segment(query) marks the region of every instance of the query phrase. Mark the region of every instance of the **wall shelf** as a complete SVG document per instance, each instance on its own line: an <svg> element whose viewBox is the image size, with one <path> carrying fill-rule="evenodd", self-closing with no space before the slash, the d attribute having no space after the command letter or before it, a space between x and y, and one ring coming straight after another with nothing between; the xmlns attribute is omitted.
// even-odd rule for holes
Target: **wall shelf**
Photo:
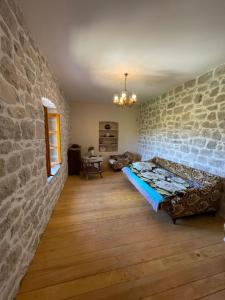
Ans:
<svg viewBox="0 0 225 300"><path fill-rule="evenodd" d="M118 124L117 122L107 121L100 121L99 124L99 152L117 152L118 150Z"/></svg>

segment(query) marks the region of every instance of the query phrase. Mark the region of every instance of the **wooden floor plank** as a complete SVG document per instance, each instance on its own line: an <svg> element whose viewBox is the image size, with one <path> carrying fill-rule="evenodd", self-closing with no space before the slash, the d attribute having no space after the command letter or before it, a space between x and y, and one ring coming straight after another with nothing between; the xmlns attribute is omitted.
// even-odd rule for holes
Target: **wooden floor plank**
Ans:
<svg viewBox="0 0 225 300"><path fill-rule="evenodd" d="M198 298L198 299L207 300L224 300L225 298L225 289L222 290L217 292L209 295L205 297Z"/></svg>
<svg viewBox="0 0 225 300"><path fill-rule="evenodd" d="M217 274L224 271L224 267L225 257L216 257L216 258L204 260L205 261L196 262L194 266L192 265L179 266L175 269L169 269L166 271L155 273L154 276L150 275L137 279L105 288L96 290L89 293L85 293L81 295L68 298L70 300L114 300L127 299L131 300L142 299L149 295L157 294L159 291L163 292L179 286Z"/></svg>
<svg viewBox="0 0 225 300"><path fill-rule="evenodd" d="M179 299L187 300L192 299L198 299L208 295L208 294L213 292L215 293L220 290L225 288L225 272L224 272L196 281L192 282L186 285L169 290L143 299L144 300L158 300Z"/></svg>
<svg viewBox="0 0 225 300"><path fill-rule="evenodd" d="M102 180L98 178L87 181L78 177L69 178L62 193L27 274L24 279L17 299L45 299L49 300L68 299L137 299L145 298L160 299L156 297L171 297L182 294L182 288L187 290L191 297L204 297L218 293L223 287L221 283L225 269L225 255L223 239L223 221L220 217L200 216L179 220L177 225L173 225L167 215L163 211L156 214L142 197L130 184L121 173L107 172ZM201 287L205 281L208 285L207 294L201 293Z"/></svg>

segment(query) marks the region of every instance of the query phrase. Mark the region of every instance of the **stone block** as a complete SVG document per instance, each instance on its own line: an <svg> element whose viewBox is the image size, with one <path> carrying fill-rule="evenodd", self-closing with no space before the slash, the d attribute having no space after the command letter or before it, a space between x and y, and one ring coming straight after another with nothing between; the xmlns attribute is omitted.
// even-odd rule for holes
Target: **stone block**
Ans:
<svg viewBox="0 0 225 300"><path fill-rule="evenodd" d="M22 161L23 165L25 165L33 163L34 161L35 150L33 149L27 149L23 151L22 154Z"/></svg>
<svg viewBox="0 0 225 300"><path fill-rule="evenodd" d="M18 30L17 32L18 26L16 20L13 14L9 8L8 5L5 0L1 0L0 3L0 13L3 19L7 25L9 29L14 36L16 38L17 38Z"/></svg>
<svg viewBox="0 0 225 300"><path fill-rule="evenodd" d="M33 86L34 82L35 84L35 74L29 69L31 68L25 68L25 73L26 71L27 78Z"/></svg>
<svg viewBox="0 0 225 300"><path fill-rule="evenodd" d="M12 85L17 89L18 89L19 84L19 80L17 74L15 66L11 60L8 57L4 56L3 56L0 62L0 71L7 82L8 82Z"/></svg>
<svg viewBox="0 0 225 300"><path fill-rule="evenodd" d="M17 121L14 125L14 140L16 141L20 141L21 139L21 130L18 122Z"/></svg>
<svg viewBox="0 0 225 300"><path fill-rule="evenodd" d="M197 104L201 103L202 101L202 94L199 93L195 95L194 98L194 103Z"/></svg>
<svg viewBox="0 0 225 300"><path fill-rule="evenodd" d="M221 140L222 136L221 133L217 130L215 131L213 131L212 134L212 139L216 140L220 141L218 140Z"/></svg>
<svg viewBox="0 0 225 300"><path fill-rule="evenodd" d="M19 216L21 211L21 207L19 206L15 206L17 207L13 207L9 212L7 217L11 222L16 220L18 216Z"/></svg>
<svg viewBox="0 0 225 300"><path fill-rule="evenodd" d="M192 79L194 80L190 80L184 83L184 88L193 88L194 87L196 83L196 79Z"/></svg>
<svg viewBox="0 0 225 300"><path fill-rule="evenodd" d="M21 123L22 137L25 139L34 139L35 135L35 126L33 121L23 120Z"/></svg>
<svg viewBox="0 0 225 300"><path fill-rule="evenodd" d="M213 128L211 129L217 128L217 123L216 122L212 122L206 121L202 123L202 127L205 128Z"/></svg>
<svg viewBox="0 0 225 300"><path fill-rule="evenodd" d="M204 120L206 118L207 114L208 113L200 113L202 114L198 114L196 117L196 119L200 120Z"/></svg>
<svg viewBox="0 0 225 300"><path fill-rule="evenodd" d="M40 158L38 161L38 170L39 170L43 169L46 163L46 159L44 158Z"/></svg>
<svg viewBox="0 0 225 300"><path fill-rule="evenodd" d="M0 203L9 196L13 194L17 188L17 179L16 175L12 175L10 176L4 177L0 182Z"/></svg>
<svg viewBox="0 0 225 300"><path fill-rule="evenodd" d="M181 101L182 104L187 104L192 102L192 96L189 95L189 96L184 97Z"/></svg>
<svg viewBox="0 0 225 300"><path fill-rule="evenodd" d="M210 72L206 73L199 77L197 83L200 84L208 83L211 79L212 80L213 75L213 71L208 71Z"/></svg>
<svg viewBox="0 0 225 300"><path fill-rule="evenodd" d="M194 105L192 104L190 104L186 106L185 105L184 110L185 112L192 111L194 109Z"/></svg>
<svg viewBox="0 0 225 300"><path fill-rule="evenodd" d="M218 77L225 75L225 64L222 65L216 68L215 72L215 76Z"/></svg>
<svg viewBox="0 0 225 300"><path fill-rule="evenodd" d="M11 202L10 200L8 201L4 201L3 205L0 206L0 220L2 220L6 216L8 212L11 207Z"/></svg>
<svg viewBox="0 0 225 300"><path fill-rule="evenodd" d="M217 103L225 102L225 94L220 94L222 95L217 96L215 100L216 104Z"/></svg>
<svg viewBox="0 0 225 300"><path fill-rule="evenodd" d="M173 102L168 103L167 108L168 109L174 108L176 105L176 104L173 100Z"/></svg>
<svg viewBox="0 0 225 300"><path fill-rule="evenodd" d="M35 119L38 117L38 113L37 109L32 105L28 104L26 106L26 116L30 118Z"/></svg>
<svg viewBox="0 0 225 300"><path fill-rule="evenodd" d="M29 167L26 167L22 169L21 170L19 173L20 184L21 188L23 186L30 180L31 176L31 172Z"/></svg>
<svg viewBox="0 0 225 300"><path fill-rule="evenodd" d="M4 33L8 38L9 40L11 38L10 35L9 31L5 23L1 20L0 21L0 27Z"/></svg>
<svg viewBox="0 0 225 300"><path fill-rule="evenodd" d="M212 167L219 168L224 168L225 167L225 163L224 160L218 160L212 159L214 160L210 160L210 164Z"/></svg>
<svg viewBox="0 0 225 300"><path fill-rule="evenodd" d="M6 168L8 173L11 173L17 171L20 167L21 166L20 155L18 154L14 154L7 159Z"/></svg>
<svg viewBox="0 0 225 300"><path fill-rule="evenodd" d="M181 145L180 147L180 151L185 153L189 153L190 151L190 147L187 145Z"/></svg>
<svg viewBox="0 0 225 300"><path fill-rule="evenodd" d="M12 0L8 0L8 3L14 13L19 24L23 27L25 26L24 23L24 18L19 6L17 5L16 1Z"/></svg>
<svg viewBox="0 0 225 300"><path fill-rule="evenodd" d="M216 96L217 95L219 91L219 87L214 88L210 93L209 96L212 97Z"/></svg>
<svg viewBox="0 0 225 300"><path fill-rule="evenodd" d="M193 139L192 145L193 144L194 145L203 148L201 147L205 147L206 141L206 139L204 138L197 138Z"/></svg>
<svg viewBox="0 0 225 300"><path fill-rule="evenodd" d="M14 41L14 50L17 55L21 58L24 58L24 53L22 49L20 44L16 41Z"/></svg>
<svg viewBox="0 0 225 300"><path fill-rule="evenodd" d="M4 111L4 107L3 103L0 102L0 113L1 115Z"/></svg>
<svg viewBox="0 0 225 300"><path fill-rule="evenodd" d="M207 148L210 149L216 149L217 145L217 142L215 141L209 141L207 144Z"/></svg>
<svg viewBox="0 0 225 300"><path fill-rule="evenodd" d="M184 107L182 106L177 106L179 107L175 107L174 110L174 114L176 115L177 114L181 114L183 111Z"/></svg>
<svg viewBox="0 0 225 300"><path fill-rule="evenodd" d="M202 164L207 164L207 158L204 156L198 156L197 159L198 162Z"/></svg>
<svg viewBox="0 0 225 300"><path fill-rule="evenodd" d="M219 84L220 84L218 80L214 80L212 81L211 82L209 86L211 88L209 89L214 88L219 86Z"/></svg>
<svg viewBox="0 0 225 300"><path fill-rule="evenodd" d="M16 245L10 252L6 260L7 263L10 269L11 274L13 272L14 272L17 266L18 260L19 260L22 253L22 247L20 245Z"/></svg>
<svg viewBox="0 0 225 300"><path fill-rule="evenodd" d="M218 105L217 104L215 105L207 106L206 109L210 111L214 111L218 109Z"/></svg>
<svg viewBox="0 0 225 300"><path fill-rule="evenodd" d="M219 128L220 128L224 130L225 128L225 122L220 122L219 124Z"/></svg>
<svg viewBox="0 0 225 300"><path fill-rule="evenodd" d="M45 131L44 122L40 121L36 121L36 139L44 139L45 137Z"/></svg>
<svg viewBox="0 0 225 300"><path fill-rule="evenodd" d="M216 120L216 113L214 112L210 112L207 117L207 119L211 121Z"/></svg>
<svg viewBox="0 0 225 300"><path fill-rule="evenodd" d="M225 121L225 111L220 111L216 114L218 115L218 120L221 121Z"/></svg>
<svg viewBox="0 0 225 300"><path fill-rule="evenodd" d="M183 91L183 86L179 86L175 88L174 93L175 95Z"/></svg>
<svg viewBox="0 0 225 300"><path fill-rule="evenodd" d="M0 116L0 140L3 139L10 139L14 138L14 123L11 119L6 117Z"/></svg>
<svg viewBox="0 0 225 300"><path fill-rule="evenodd" d="M9 266L6 264L4 262L0 268L0 285L2 286L3 283L8 280L8 279L10 275L10 273ZM0 232L0 237L1 235L1 230ZM8 294L7 292L7 296L8 298ZM7 298L2 298L5 299Z"/></svg>
<svg viewBox="0 0 225 300"><path fill-rule="evenodd" d="M190 112L188 112L182 115L182 121L189 121L191 117L191 116Z"/></svg>
<svg viewBox="0 0 225 300"><path fill-rule="evenodd" d="M202 106L209 106L213 104L214 104L214 102L213 98L208 98L204 100L202 104L204 105Z"/></svg>
<svg viewBox="0 0 225 300"><path fill-rule="evenodd" d="M10 40L10 38L9 40L6 36L2 36L1 39L1 49L3 53L7 55L11 58L12 58L12 44Z"/></svg>
<svg viewBox="0 0 225 300"><path fill-rule="evenodd" d="M8 104L15 104L18 102L17 93L16 95L16 90L10 85L3 80L0 80L0 100L1 100Z"/></svg>
<svg viewBox="0 0 225 300"><path fill-rule="evenodd" d="M12 143L8 141L4 141L6 142L0 143L0 154L7 154L11 152L13 148L12 147Z"/></svg>
<svg viewBox="0 0 225 300"><path fill-rule="evenodd" d="M0 244L0 258L3 260L1 261L5 260L5 259L9 252L10 247L9 243L5 240Z"/></svg>
<svg viewBox="0 0 225 300"><path fill-rule="evenodd" d="M191 148L191 153L195 154L199 154L199 149L194 147Z"/></svg>
<svg viewBox="0 0 225 300"><path fill-rule="evenodd" d="M12 106L14 107L9 107L8 109L8 113L11 117L15 118L22 119L25 117L25 109L22 107L16 106Z"/></svg>
<svg viewBox="0 0 225 300"><path fill-rule="evenodd" d="M5 160L4 159L0 159L0 177L6 176L5 175Z"/></svg>

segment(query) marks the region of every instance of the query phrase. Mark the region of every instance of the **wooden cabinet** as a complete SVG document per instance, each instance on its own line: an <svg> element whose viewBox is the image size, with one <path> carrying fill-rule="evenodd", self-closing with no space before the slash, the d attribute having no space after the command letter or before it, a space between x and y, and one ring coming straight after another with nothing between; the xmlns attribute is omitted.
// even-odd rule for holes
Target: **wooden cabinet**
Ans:
<svg viewBox="0 0 225 300"><path fill-rule="evenodd" d="M107 121L100 121L99 124L99 152L117 152L118 150L118 124L117 122Z"/></svg>

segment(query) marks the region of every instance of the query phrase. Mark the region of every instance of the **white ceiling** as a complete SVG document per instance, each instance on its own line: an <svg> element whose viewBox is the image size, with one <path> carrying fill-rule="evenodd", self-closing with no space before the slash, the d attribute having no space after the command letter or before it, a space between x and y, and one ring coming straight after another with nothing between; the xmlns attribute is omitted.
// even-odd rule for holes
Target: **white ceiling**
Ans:
<svg viewBox="0 0 225 300"><path fill-rule="evenodd" d="M225 62L225 0L37 0L18 0L21 4L28 26L59 80L61 86L69 100L111 102L114 93L121 90L123 86L123 72L129 72L128 89L137 93L139 100L148 100L151 96L160 94L173 87L202 73L215 66Z"/></svg>

